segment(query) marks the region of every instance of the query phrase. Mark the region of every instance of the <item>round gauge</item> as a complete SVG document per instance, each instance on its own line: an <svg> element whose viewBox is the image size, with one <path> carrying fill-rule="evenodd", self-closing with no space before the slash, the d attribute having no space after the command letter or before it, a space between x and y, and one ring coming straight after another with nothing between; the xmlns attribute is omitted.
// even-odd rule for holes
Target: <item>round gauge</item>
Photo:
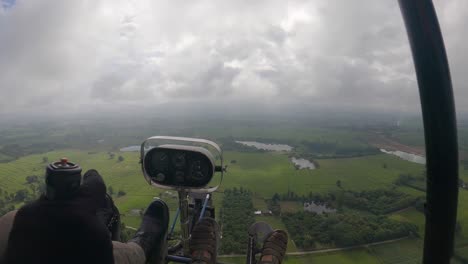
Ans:
<svg viewBox="0 0 468 264"><path fill-rule="evenodd" d="M173 163L176 168L181 168L185 167L186 163L185 153L179 152L175 152L172 158Z"/></svg>
<svg viewBox="0 0 468 264"><path fill-rule="evenodd" d="M208 174L206 164L202 163L204 162L200 160L196 160L192 162L190 169L190 174L193 179L199 181L201 181L205 179L207 174Z"/></svg>
<svg viewBox="0 0 468 264"><path fill-rule="evenodd" d="M165 172L168 170L169 164L169 159L168 155L164 152L157 152L153 155L152 160L153 167L156 171L160 172L161 171Z"/></svg>

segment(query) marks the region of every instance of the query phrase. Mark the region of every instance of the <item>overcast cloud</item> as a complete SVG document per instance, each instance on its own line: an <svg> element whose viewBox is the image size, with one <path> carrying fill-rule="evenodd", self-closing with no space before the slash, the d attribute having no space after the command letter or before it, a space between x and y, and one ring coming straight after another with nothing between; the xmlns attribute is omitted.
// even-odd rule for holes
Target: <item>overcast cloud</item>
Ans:
<svg viewBox="0 0 468 264"><path fill-rule="evenodd" d="M418 111L419 105L415 76L405 29L396 0L382 0L226 1L130 1L112 0L90 1L26 1L0 0L0 112L50 110L59 108L72 111L85 108L185 102L201 104L212 102L231 104L238 102L271 105L278 104L352 107L387 110ZM448 52L458 108L464 111L468 110L468 99L466 67L468 63L468 0L440 0L435 2Z"/></svg>

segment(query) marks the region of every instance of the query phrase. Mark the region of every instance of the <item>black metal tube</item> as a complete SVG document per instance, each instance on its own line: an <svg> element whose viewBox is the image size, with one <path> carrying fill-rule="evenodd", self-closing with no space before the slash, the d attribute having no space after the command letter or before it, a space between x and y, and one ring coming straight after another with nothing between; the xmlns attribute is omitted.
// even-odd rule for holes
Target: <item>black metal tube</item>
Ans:
<svg viewBox="0 0 468 264"><path fill-rule="evenodd" d="M255 249L256 243L255 239L253 235L249 235L248 243L247 254L246 264L255 264Z"/></svg>
<svg viewBox="0 0 468 264"><path fill-rule="evenodd" d="M453 252L455 226L456 222L458 189L458 152L455 110L451 80L447 58L442 36L433 4L431 0L399 0L400 8L404 19L413 56L417 76L424 124L427 167L427 193L426 216L423 263L449 263Z"/></svg>

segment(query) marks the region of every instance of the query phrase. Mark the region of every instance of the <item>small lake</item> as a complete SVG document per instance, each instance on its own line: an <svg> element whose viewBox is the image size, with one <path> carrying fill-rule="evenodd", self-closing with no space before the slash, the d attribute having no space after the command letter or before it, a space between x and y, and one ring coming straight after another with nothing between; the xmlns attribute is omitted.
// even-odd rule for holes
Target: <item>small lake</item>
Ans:
<svg viewBox="0 0 468 264"><path fill-rule="evenodd" d="M285 144L269 144L252 141L235 141L235 142L246 146L253 147L254 147L258 149L272 151L290 151L294 148L293 147Z"/></svg>
<svg viewBox="0 0 468 264"><path fill-rule="evenodd" d="M140 151L141 146L134 145L136 146L130 146L121 148L120 151L123 152L135 152Z"/></svg>
<svg viewBox="0 0 468 264"><path fill-rule="evenodd" d="M384 149L380 149L381 152L388 154L397 156L402 159L412 162L420 164L426 164L426 160L425 157L414 154L401 151L388 151Z"/></svg>
<svg viewBox="0 0 468 264"><path fill-rule="evenodd" d="M293 157L292 156L291 161L294 165L300 169L312 169L310 170L316 169L316 167L314 163L308 160L301 158L297 158Z"/></svg>

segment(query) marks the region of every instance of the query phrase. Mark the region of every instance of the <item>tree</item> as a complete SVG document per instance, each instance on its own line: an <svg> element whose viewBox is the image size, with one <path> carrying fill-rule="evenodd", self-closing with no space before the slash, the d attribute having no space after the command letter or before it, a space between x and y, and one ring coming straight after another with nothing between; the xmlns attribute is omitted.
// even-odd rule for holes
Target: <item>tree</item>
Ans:
<svg viewBox="0 0 468 264"><path fill-rule="evenodd" d="M28 184L37 183L38 181L38 176L34 175L30 175L32 176L28 176L26 177L26 181Z"/></svg>
<svg viewBox="0 0 468 264"><path fill-rule="evenodd" d="M385 170L387 168L387 164L385 163L384 162L382 166Z"/></svg>
<svg viewBox="0 0 468 264"><path fill-rule="evenodd" d="M108 190L109 195L113 195L114 193L113 187L111 185L110 187L109 185Z"/></svg>
<svg viewBox="0 0 468 264"><path fill-rule="evenodd" d="M123 157L119 155L118 160L118 162L123 162L124 160L124 158Z"/></svg>
<svg viewBox="0 0 468 264"><path fill-rule="evenodd" d="M107 153L109 154L109 159L114 159L115 155L115 154L111 152Z"/></svg>
<svg viewBox="0 0 468 264"><path fill-rule="evenodd" d="M48 163L48 157L47 156L43 156L42 159L42 163Z"/></svg>
<svg viewBox="0 0 468 264"><path fill-rule="evenodd" d="M342 185L340 180L338 180L336 181L336 185L338 188L342 188Z"/></svg>
<svg viewBox="0 0 468 264"><path fill-rule="evenodd" d="M275 193L272 198L273 201L275 202L279 201L281 197L280 196L278 193Z"/></svg>
<svg viewBox="0 0 468 264"><path fill-rule="evenodd" d="M24 189L20 189L22 190L18 190L15 194L13 199L15 200L13 201L17 201L20 202L26 200L28 195L28 191Z"/></svg>
<svg viewBox="0 0 468 264"><path fill-rule="evenodd" d="M119 197L126 195L126 192L122 190L119 190L117 194L118 198Z"/></svg>

